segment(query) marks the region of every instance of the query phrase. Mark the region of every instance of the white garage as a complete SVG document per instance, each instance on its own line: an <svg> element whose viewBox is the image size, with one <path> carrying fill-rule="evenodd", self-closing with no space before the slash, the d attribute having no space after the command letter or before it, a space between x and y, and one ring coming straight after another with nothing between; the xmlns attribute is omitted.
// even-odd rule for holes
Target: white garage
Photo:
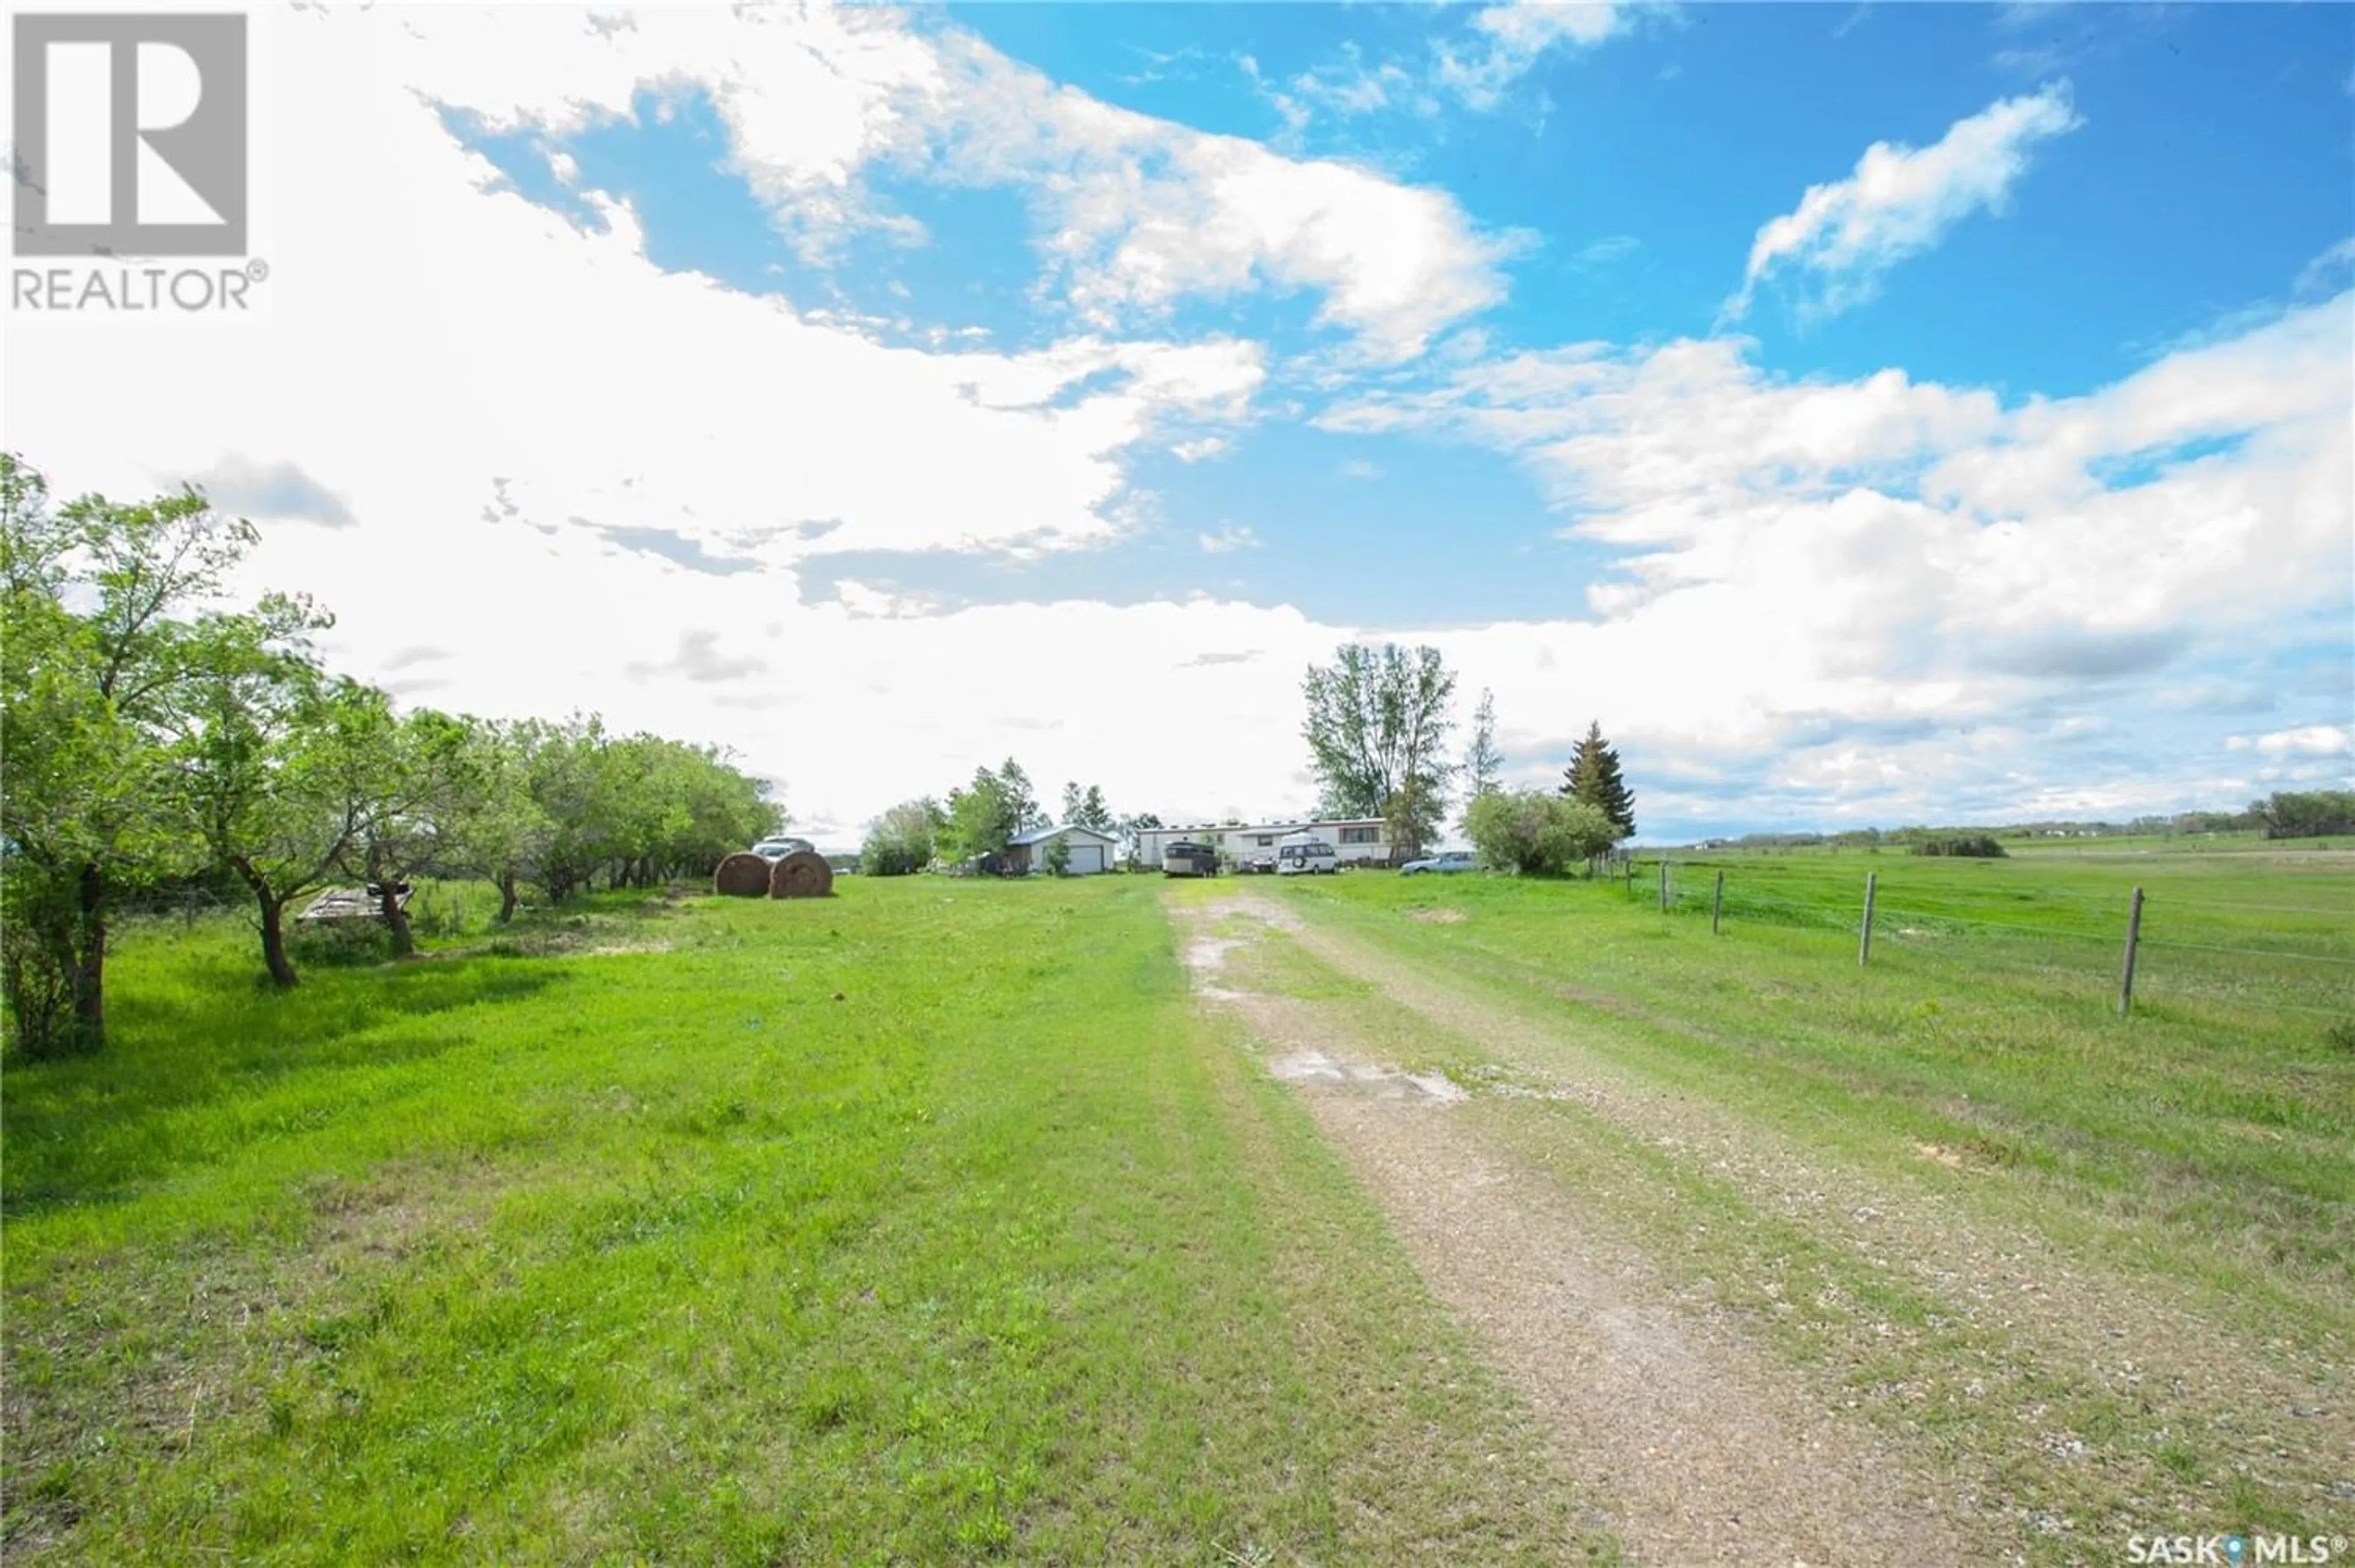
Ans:
<svg viewBox="0 0 2355 1568"><path fill-rule="evenodd" d="M1116 841L1110 836L1082 826L1069 824L1033 830L1015 837L1009 843L1007 858L1011 869L1018 874L1046 871L1052 844L1059 839L1065 845L1067 874L1082 875L1107 872L1113 862Z"/></svg>

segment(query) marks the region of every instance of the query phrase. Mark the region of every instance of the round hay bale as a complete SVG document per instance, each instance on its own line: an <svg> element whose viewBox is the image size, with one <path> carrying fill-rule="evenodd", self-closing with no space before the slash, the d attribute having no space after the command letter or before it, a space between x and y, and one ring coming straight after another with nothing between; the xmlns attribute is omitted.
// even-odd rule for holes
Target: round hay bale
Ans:
<svg viewBox="0 0 2355 1568"><path fill-rule="evenodd" d="M808 850L797 850L780 859L771 869L768 891L773 898L798 898L828 896L832 893L833 875L831 866L823 855Z"/></svg>
<svg viewBox="0 0 2355 1568"><path fill-rule="evenodd" d="M714 879L715 891L724 896L763 897L770 890L771 864L758 855L740 852L729 855L719 863Z"/></svg>

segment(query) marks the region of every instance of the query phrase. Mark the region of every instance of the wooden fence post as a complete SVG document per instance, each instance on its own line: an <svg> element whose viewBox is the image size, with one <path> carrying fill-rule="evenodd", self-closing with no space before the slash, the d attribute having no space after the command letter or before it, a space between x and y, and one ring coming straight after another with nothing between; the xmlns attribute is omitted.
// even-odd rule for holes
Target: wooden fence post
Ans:
<svg viewBox="0 0 2355 1568"><path fill-rule="evenodd" d="M1711 912L1711 931L1713 936L1720 933L1724 880L1724 871L1721 869L1716 873Z"/></svg>
<svg viewBox="0 0 2355 1568"><path fill-rule="evenodd" d="M2132 891L2117 1009L2121 1017L2129 1016L2137 949L2140 920L2144 901L2144 890L2137 885Z"/></svg>
<svg viewBox="0 0 2355 1568"><path fill-rule="evenodd" d="M1869 964L1872 933L1874 904L1877 883L1877 872L1868 874L1859 941L1859 965Z"/></svg>
<svg viewBox="0 0 2355 1568"><path fill-rule="evenodd" d="M1659 907L1662 912L1667 912L1669 907L1669 865L1668 858L1664 853L1658 864L1658 883Z"/></svg>

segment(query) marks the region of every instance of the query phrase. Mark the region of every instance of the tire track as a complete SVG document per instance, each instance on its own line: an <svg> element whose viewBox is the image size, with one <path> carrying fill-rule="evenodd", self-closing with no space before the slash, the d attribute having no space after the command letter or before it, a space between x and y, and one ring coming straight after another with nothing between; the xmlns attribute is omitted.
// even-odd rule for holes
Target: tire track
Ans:
<svg viewBox="0 0 2355 1568"><path fill-rule="evenodd" d="M1570 1473L1602 1492L1612 1529L1638 1563L1811 1564L1971 1560L1966 1534L1944 1514L1891 1446L1860 1423L1826 1408L1803 1381L1752 1344L1726 1314L1679 1295L1638 1251L1588 1220L1559 1183L1488 1144L1449 1109L1463 1097L1450 1083L1386 1069L1327 1008L1243 989L1225 969L1235 941L1208 935L1209 921L1245 903L1174 912L1191 937L1186 957L1207 1003L1237 1012L1382 1210L1432 1290L1474 1334L1549 1430Z"/></svg>

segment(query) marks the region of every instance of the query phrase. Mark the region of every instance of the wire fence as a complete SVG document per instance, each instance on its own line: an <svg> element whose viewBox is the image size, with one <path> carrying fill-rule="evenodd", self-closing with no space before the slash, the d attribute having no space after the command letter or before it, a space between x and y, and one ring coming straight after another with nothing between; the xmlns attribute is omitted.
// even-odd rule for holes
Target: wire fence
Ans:
<svg viewBox="0 0 2355 1568"><path fill-rule="evenodd" d="M2195 1004L2331 1019L2355 1032L2355 907L2176 898L2170 890L2122 889L2116 902L2097 902L2081 896L1899 884L1884 889L1876 870L1848 885L1816 873L1777 878L1775 869L1662 856L1642 865L1628 858L1612 866L1631 901L1655 901L1662 914L1706 917L1720 935L1751 924L1849 933L1860 965L1889 958L1892 946L1911 961L1949 959L1976 966L2034 970L2089 997L2103 997L2124 1017L2150 1003ZM2215 930L2219 918L2287 917L2258 943L2228 941L2232 929ZM2034 907L2015 916L2010 908L2025 898Z"/></svg>

